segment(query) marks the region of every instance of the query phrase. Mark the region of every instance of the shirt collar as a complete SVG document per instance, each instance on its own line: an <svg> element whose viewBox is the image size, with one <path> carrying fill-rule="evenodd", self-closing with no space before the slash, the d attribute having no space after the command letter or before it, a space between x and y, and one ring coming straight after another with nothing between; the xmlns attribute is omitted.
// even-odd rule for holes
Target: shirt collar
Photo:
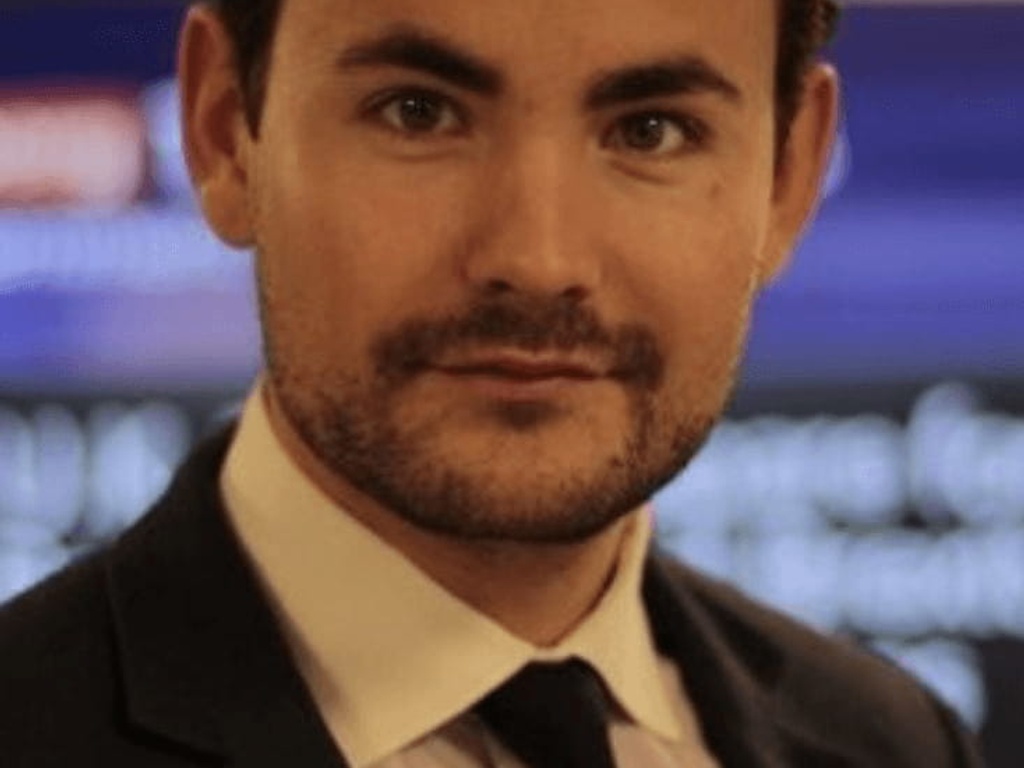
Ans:
<svg viewBox="0 0 1024 768"><path fill-rule="evenodd" d="M260 382L248 398L221 476L221 486L230 520L254 564L303 675L326 722L354 768L369 765L419 739L461 713L531 660L554 660L576 656L587 660L597 669L627 716L669 741L683 738L682 728L667 693L640 594L643 565L652 529L648 510L637 510L613 581L591 614L556 647L540 649L522 640L443 589L396 550L341 510L294 464L277 439L269 422Z"/></svg>

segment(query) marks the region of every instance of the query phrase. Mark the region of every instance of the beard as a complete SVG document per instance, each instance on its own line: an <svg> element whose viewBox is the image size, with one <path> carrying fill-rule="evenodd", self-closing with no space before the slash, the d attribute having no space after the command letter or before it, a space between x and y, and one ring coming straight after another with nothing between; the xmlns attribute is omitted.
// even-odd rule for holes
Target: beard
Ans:
<svg viewBox="0 0 1024 768"><path fill-rule="evenodd" d="M261 308L268 373L281 409L293 428L328 470L406 521L426 530L461 539L564 544L587 540L636 508L680 471L699 450L717 418L717 414L695 414L672 404L665 392L664 357L652 332L636 324L607 330L593 311L569 300L518 298L482 301L461 315L442 319L411 319L377 338L370 347L371 373L362 377L340 372L312 376L291 365L274 343L272 306L261 290ZM624 425L596 458L585 466L565 467L542 452L504 450L518 438L542 446L546 430L579 429L581 441L586 438L586 419L551 401L490 402L479 413L495 436L496 450L476 461L458 460L441 449L438 436L446 429L446 413L436 413L426 420L405 418L403 412L415 398L414 387L436 361L453 352L493 348L569 352L583 351L611 361L609 378L624 391ZM503 471L510 462L517 462L514 480Z"/></svg>

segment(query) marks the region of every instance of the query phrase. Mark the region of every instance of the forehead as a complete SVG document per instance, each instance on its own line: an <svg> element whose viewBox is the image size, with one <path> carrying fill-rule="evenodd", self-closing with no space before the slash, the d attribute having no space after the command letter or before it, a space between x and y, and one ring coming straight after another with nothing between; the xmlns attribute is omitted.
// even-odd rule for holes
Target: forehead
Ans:
<svg viewBox="0 0 1024 768"><path fill-rule="evenodd" d="M762 0L467 0L284 0L275 43L275 67L309 72L329 69L340 51L350 44L373 37L390 28L412 27L448 40L492 63L514 84L585 80L599 71L638 61L673 55L699 56L720 68L752 95L770 91L774 82L777 30L777 3Z"/></svg>

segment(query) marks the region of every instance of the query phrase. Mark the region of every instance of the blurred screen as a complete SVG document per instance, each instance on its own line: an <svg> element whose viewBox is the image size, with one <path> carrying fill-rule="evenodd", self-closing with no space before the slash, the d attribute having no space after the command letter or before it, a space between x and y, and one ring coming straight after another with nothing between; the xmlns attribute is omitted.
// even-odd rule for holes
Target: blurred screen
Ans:
<svg viewBox="0 0 1024 768"><path fill-rule="evenodd" d="M761 300L735 403L691 468L657 496L660 542L690 562L827 631L845 633L905 666L945 698L982 737L993 767L1017 766L1024 743L1017 726L1024 703L1024 45L1024 7L1011 4L943 7L922 3L909 7L850 7L832 53L845 81L844 115L820 216L783 277ZM181 2L87 3L6 8L0 30L0 598L10 596L122 531L158 496L194 440L233 415L261 362L248 255L220 246L198 218L180 150L173 56Z"/></svg>

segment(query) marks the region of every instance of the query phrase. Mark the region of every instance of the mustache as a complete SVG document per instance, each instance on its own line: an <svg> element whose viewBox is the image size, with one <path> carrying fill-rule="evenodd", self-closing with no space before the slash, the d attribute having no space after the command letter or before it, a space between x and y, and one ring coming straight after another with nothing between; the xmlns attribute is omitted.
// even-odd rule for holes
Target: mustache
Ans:
<svg viewBox="0 0 1024 768"><path fill-rule="evenodd" d="M394 386L404 384L430 367L432 363L455 351L483 347L511 348L536 353L555 350L562 352L585 352L610 362L610 377L641 389L656 389L662 381L665 367L664 358L654 332L640 324L623 324L613 328L607 327L593 309L573 301L521 297L474 303L464 314L437 319L409 319L376 340L371 350L377 374Z"/></svg>

